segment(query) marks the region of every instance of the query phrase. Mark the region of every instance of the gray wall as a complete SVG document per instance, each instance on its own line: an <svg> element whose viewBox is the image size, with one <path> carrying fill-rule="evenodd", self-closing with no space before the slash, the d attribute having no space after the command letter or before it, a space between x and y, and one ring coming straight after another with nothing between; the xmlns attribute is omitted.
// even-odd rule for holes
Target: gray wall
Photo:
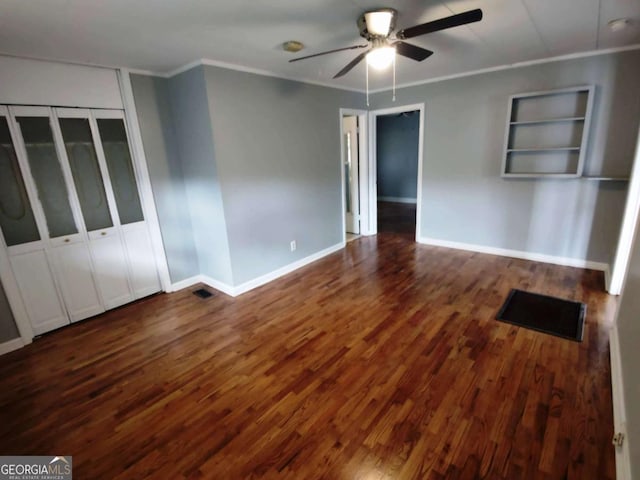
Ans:
<svg viewBox="0 0 640 480"><path fill-rule="evenodd" d="M376 128L377 197L396 197L416 200L417 194L419 130L419 112L413 112L408 115L404 114L398 114L378 116Z"/></svg>
<svg viewBox="0 0 640 480"><path fill-rule="evenodd" d="M599 182L583 180L504 180L499 177L509 94L554 89L592 83L597 86L594 116L586 169L589 174L627 175L630 170L640 114L640 96L637 92L637 79L640 75L640 52L634 51L507 70L399 89L396 103L391 103L391 92L379 92L372 97L371 109L425 102L424 156L423 160L421 236L453 241L610 263L615 251L628 184L620 182Z"/></svg>
<svg viewBox="0 0 640 480"><path fill-rule="evenodd" d="M177 151L177 144L173 124L173 117L169 107L168 81L161 78L136 75L132 75L131 80L144 148L146 158L171 278L172 282L177 282L200 273L184 182L182 167Z"/></svg>
<svg viewBox="0 0 640 480"><path fill-rule="evenodd" d="M339 108L363 108L365 95L213 67L197 67L167 80L135 75L132 79L145 150L149 162L154 193L164 206L158 210L174 281L199 273L230 285L239 285L341 242L343 233L340 177ZM290 240L296 240L298 250L290 252Z"/></svg>
<svg viewBox="0 0 640 480"><path fill-rule="evenodd" d="M339 107L362 108L364 98L362 94L212 67L205 67L209 108L214 142L214 155L220 177L228 232L234 283L237 285L265 274L341 242L343 236L340 172L340 128ZM297 251L290 252L290 240L297 240Z"/></svg>
<svg viewBox="0 0 640 480"><path fill-rule="evenodd" d="M0 343L2 343L19 337L20 335L18 330L11 310L2 285L0 282Z"/></svg>
<svg viewBox="0 0 640 480"><path fill-rule="evenodd" d="M616 323L618 328L620 355L624 388L624 395L626 414L627 432L626 432L629 449L633 478L640 478L640 389L638 379L638 367L640 360L640 314L640 220L636 225L636 235L634 241L625 284L618 306Z"/></svg>
<svg viewBox="0 0 640 480"><path fill-rule="evenodd" d="M178 153L181 162L196 250L198 255L200 273L222 282L233 285L233 280L224 212L210 120L207 90L203 67L197 67L169 79L169 97L178 147Z"/></svg>

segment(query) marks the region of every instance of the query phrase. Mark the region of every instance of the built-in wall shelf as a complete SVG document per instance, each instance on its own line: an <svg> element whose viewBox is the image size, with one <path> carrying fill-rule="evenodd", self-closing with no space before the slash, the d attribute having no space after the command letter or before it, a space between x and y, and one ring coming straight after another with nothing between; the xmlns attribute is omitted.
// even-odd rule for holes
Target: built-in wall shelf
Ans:
<svg viewBox="0 0 640 480"><path fill-rule="evenodd" d="M538 152L543 152L566 151L579 151L581 147L552 147L548 148L537 148L515 149L507 149L508 154L509 153L513 152L517 153Z"/></svg>
<svg viewBox="0 0 640 480"><path fill-rule="evenodd" d="M608 181L623 182L627 182L630 180L628 177L600 176L588 176L582 175L584 176L580 177L586 180L597 181Z"/></svg>
<svg viewBox="0 0 640 480"><path fill-rule="evenodd" d="M506 126L504 150L501 175L506 178L578 178L582 176L586 152L593 100L594 86L583 86L558 90L518 94L510 97Z"/></svg>
<svg viewBox="0 0 640 480"><path fill-rule="evenodd" d="M574 122L575 121L584 121L586 117L568 117L566 118L544 119L533 120L519 121L511 121L510 124L513 125L532 125L548 123Z"/></svg>

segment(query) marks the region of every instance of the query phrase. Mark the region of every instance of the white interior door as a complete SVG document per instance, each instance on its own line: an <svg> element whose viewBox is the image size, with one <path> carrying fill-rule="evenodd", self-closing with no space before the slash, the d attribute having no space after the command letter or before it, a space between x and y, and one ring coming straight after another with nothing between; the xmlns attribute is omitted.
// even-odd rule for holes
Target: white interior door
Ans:
<svg viewBox="0 0 640 480"><path fill-rule="evenodd" d="M128 303L134 299L130 285L124 245L120 234L115 204L101 148L96 148L96 127L88 110L58 108L56 112L67 161L72 175L78 202L88 234L88 241L95 272L95 278L106 309L110 309Z"/></svg>
<svg viewBox="0 0 640 480"><path fill-rule="evenodd" d="M38 204L45 226L54 275L58 282L69 318L73 321L84 319L104 311L100 296L96 287L93 274L93 267L86 243L86 232L79 207L72 195L75 191L68 165L60 160L64 155L64 148L59 137L58 125L52 122L51 109L44 107L12 107L12 110L29 172L28 178L37 194Z"/></svg>
<svg viewBox="0 0 640 480"><path fill-rule="evenodd" d="M0 248L6 249L10 267L19 290L22 302L33 331L37 335L69 323L50 269L45 250L45 243L42 239L46 234L37 219L37 205L32 204L28 190L31 186L24 181L24 169L29 167L17 155L15 130L10 127L11 123L7 108L0 105Z"/></svg>
<svg viewBox="0 0 640 480"><path fill-rule="evenodd" d="M129 269L129 277L133 296L138 299L162 290L157 270L157 265L149 231L144 215L136 174L132 160L123 111L92 111L97 127L99 157L103 159L105 164L105 183L109 183L109 190L113 192L114 215L119 223Z"/></svg>
<svg viewBox="0 0 640 480"><path fill-rule="evenodd" d="M343 151L345 191L345 213L346 231L350 233L359 234L360 230L359 182L359 151L358 128L358 116L345 116L343 119Z"/></svg>

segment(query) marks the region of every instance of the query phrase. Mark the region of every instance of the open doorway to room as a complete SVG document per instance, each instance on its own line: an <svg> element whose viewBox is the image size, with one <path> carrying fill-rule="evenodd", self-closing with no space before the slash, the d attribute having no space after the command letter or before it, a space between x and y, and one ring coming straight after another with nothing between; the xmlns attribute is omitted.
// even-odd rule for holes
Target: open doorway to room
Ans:
<svg viewBox="0 0 640 480"><path fill-rule="evenodd" d="M405 233L415 236L418 168L418 151L420 118L419 111L415 110L394 114L377 116L376 135L377 143L376 147L377 207L378 232Z"/></svg>
<svg viewBox="0 0 640 480"><path fill-rule="evenodd" d="M368 189L366 183L368 170L367 165L367 111L356 110L340 109L341 146L341 164L344 241L350 241L368 232Z"/></svg>
<svg viewBox="0 0 640 480"><path fill-rule="evenodd" d="M420 231L421 172L422 168L424 104L417 104L370 112L371 154L370 170L371 174L370 215L373 228L371 233L389 232L410 235L418 239Z"/></svg>

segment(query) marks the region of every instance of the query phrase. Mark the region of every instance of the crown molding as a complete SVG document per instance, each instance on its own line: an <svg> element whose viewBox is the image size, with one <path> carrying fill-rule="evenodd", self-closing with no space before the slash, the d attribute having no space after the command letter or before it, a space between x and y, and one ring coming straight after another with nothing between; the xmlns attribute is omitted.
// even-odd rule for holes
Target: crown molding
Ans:
<svg viewBox="0 0 640 480"><path fill-rule="evenodd" d="M156 71L117 66L83 62L77 62L61 59L30 56L23 56L0 52L0 56L22 59L59 63L81 66L119 70L126 70L130 73L135 74L165 78L169 78L199 66L210 66L287 80L334 89L359 93L365 93L366 89L347 87L310 79L282 75L272 71L209 59L201 59L187 63L177 68L167 71ZM454 74L426 79L414 82L409 82L396 85L396 90L416 86L467 77L477 75L550 63L577 59L636 50L640 49L640 44L581 52L563 55L507 64ZM384 88L369 90L370 94L392 91L392 87L382 87Z"/></svg>
<svg viewBox="0 0 640 480"><path fill-rule="evenodd" d="M548 63L577 59L601 55L611 54L640 49L640 43L628 46L574 53L563 55L507 64L455 74L437 77L414 82L409 82L396 85L396 90L410 87L439 82L487 73L520 68ZM385 87L380 89L370 90L369 94L391 91L394 87Z"/></svg>
<svg viewBox="0 0 640 480"><path fill-rule="evenodd" d="M324 87L360 93L364 93L364 90L355 88L336 85L331 83L296 77L283 75L272 71L261 69L225 62L209 59L201 59L186 64L173 70L155 75L165 78L170 78L185 72L199 66L210 66L247 73L275 78Z"/></svg>

